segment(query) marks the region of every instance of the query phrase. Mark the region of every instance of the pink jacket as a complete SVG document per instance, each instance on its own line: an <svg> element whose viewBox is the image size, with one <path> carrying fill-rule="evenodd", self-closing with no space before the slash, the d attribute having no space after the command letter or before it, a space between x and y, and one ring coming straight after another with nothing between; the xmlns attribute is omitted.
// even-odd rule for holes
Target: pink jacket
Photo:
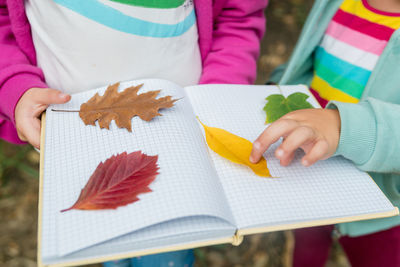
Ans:
<svg viewBox="0 0 400 267"><path fill-rule="evenodd" d="M268 0L194 0L198 22L199 42L203 66L203 71L200 83L225 83L250 84L254 82L256 74L256 60L259 54L259 45L265 29L265 22L263 10L267 4ZM47 88L42 71L36 65L36 54L31 35L30 26L25 14L24 0L0 0L0 138L13 143L23 143L17 136L15 125L14 110L17 103L25 91L33 87Z"/></svg>

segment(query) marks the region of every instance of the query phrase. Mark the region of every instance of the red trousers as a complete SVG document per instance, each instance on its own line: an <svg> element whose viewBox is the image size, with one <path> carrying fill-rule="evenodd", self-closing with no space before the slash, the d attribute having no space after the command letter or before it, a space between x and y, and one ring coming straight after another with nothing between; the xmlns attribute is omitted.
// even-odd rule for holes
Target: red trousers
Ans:
<svg viewBox="0 0 400 267"><path fill-rule="evenodd" d="M372 234L356 237L351 237L345 236L338 239L346 254L349 261L353 267L400 267L400 226ZM293 267L323 267L327 261L332 243L332 235L333 225L326 226L307 228L295 230L295 246L293 258Z"/></svg>

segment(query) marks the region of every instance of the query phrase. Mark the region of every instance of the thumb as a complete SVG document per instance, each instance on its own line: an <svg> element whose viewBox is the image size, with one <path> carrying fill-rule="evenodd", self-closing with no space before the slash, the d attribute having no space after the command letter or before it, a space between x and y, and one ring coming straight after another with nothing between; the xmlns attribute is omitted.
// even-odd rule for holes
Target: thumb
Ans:
<svg viewBox="0 0 400 267"><path fill-rule="evenodd" d="M67 102L71 99L71 95L65 94L60 91L55 89L46 88L44 89L40 89L36 90L33 96L34 100L38 103L47 105L52 104L62 104Z"/></svg>
<svg viewBox="0 0 400 267"><path fill-rule="evenodd" d="M40 120L37 118L25 118L23 119L25 120L20 123L21 127L18 131L18 135L20 139L24 141L28 141L31 145L38 149L40 149L40 135L41 129Z"/></svg>

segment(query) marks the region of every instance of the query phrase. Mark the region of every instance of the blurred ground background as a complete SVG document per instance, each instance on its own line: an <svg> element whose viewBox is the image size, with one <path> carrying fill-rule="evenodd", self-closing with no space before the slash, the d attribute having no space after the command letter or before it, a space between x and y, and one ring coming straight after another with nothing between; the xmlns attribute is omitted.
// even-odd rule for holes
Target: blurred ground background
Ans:
<svg viewBox="0 0 400 267"><path fill-rule="evenodd" d="M38 191L38 173L39 155L28 146L14 146L0 141L0 267L36 267L37 215ZM258 267L291 267L291 258L294 242L293 236L290 231L248 236L238 248L230 245L223 245L196 249L196 267L243 267L247 266ZM287 60L298 37L302 25L313 2L312 0L272 0L266 12L267 16L267 33L263 41L259 63L257 83L261 84L265 82L270 72L278 65ZM327 267L345 267L349 266L340 248L335 243ZM101 265L90 265L93 267Z"/></svg>

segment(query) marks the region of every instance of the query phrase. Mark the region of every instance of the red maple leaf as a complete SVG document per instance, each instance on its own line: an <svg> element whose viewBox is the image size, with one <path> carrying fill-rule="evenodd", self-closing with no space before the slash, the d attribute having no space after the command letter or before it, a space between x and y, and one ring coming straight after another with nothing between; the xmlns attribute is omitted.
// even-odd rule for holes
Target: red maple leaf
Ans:
<svg viewBox="0 0 400 267"><path fill-rule="evenodd" d="M105 161L100 163L81 192L79 197L75 204L71 207L60 212L64 212L73 209L87 210L112 209L132 203L139 200L138 195L144 193L153 191L148 187L157 176L159 168L157 165L158 156L148 156L139 151L128 154L125 152L119 155L113 156Z"/></svg>

